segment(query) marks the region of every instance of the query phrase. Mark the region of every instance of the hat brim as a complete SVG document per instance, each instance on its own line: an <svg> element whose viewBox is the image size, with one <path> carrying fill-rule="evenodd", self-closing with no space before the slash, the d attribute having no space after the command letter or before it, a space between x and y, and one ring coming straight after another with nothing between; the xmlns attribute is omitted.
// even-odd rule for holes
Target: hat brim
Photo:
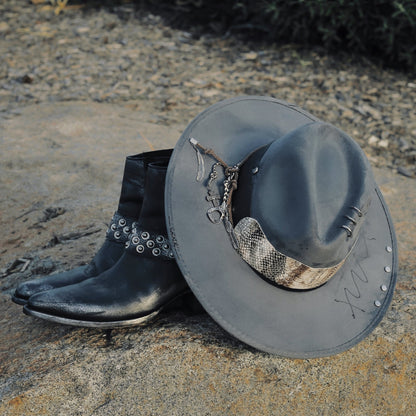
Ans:
<svg viewBox="0 0 416 416"><path fill-rule="evenodd" d="M269 283L258 275L239 255L232 245L224 224L214 224L207 218L207 211L213 204L207 200L207 179L214 160L205 156L206 170L202 181L196 181L197 161L195 150L188 141L192 136L205 146L213 149L230 165L238 162L253 150L283 136L292 130L317 120L314 116L292 105L268 97L240 97L215 104L196 117L185 130L175 147L168 169L165 192L165 200L167 227L177 262L188 284L205 309L216 322L236 338L262 351L295 358L310 358L336 354L356 344L377 326L389 306L395 286L397 271L397 247L392 223L387 207L375 182L371 205L356 244L341 268L329 281L319 288L303 291L286 289Z"/></svg>

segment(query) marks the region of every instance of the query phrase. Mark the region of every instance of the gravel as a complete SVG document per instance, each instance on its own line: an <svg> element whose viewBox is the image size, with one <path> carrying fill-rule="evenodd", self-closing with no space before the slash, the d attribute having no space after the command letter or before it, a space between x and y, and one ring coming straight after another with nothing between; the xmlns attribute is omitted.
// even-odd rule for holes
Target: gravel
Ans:
<svg viewBox="0 0 416 416"><path fill-rule="evenodd" d="M107 2L103 5L89 2L69 3L62 9L43 0L3 0L0 6L0 121L15 116L20 108L34 103L76 101L119 103L138 110L145 109L153 112L158 123L169 125L180 122L186 125L196 114L217 101L234 96L250 94L271 96L297 104L319 117L340 127L356 139L365 150L373 165L386 166L409 177L416 177L416 80L411 74L382 68L366 60L344 54L334 56L326 55L320 49L305 50L293 45L266 44L247 41L238 36L224 37L193 26L184 31L169 26L162 17L133 2Z"/></svg>

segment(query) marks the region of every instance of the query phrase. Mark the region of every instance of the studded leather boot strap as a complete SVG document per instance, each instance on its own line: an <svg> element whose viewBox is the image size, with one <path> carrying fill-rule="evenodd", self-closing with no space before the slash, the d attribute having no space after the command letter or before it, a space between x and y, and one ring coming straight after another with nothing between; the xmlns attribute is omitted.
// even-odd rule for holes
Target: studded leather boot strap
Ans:
<svg viewBox="0 0 416 416"><path fill-rule="evenodd" d="M165 260L174 260L174 255L167 237L159 234L155 234L147 231L138 230L134 227L129 239L126 243L126 248L129 252L149 258L159 258Z"/></svg>
<svg viewBox="0 0 416 416"><path fill-rule="evenodd" d="M134 220L125 217L116 212L113 217L107 229L106 238L111 241L118 242L125 244L128 240L132 229L133 228Z"/></svg>

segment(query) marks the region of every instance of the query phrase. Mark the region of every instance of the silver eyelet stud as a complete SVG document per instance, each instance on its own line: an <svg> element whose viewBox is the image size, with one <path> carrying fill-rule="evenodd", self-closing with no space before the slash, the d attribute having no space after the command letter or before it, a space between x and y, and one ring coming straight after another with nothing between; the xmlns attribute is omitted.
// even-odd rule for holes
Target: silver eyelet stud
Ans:
<svg viewBox="0 0 416 416"><path fill-rule="evenodd" d="M260 168L256 167L252 169L252 173L253 175L258 173L259 169Z"/></svg>
<svg viewBox="0 0 416 416"><path fill-rule="evenodd" d="M130 241L127 241L125 244L125 248L129 248L130 245Z"/></svg>
<svg viewBox="0 0 416 416"><path fill-rule="evenodd" d="M111 224L110 228L113 232L114 231L117 229L117 225L113 223L114 224Z"/></svg>
<svg viewBox="0 0 416 416"><path fill-rule="evenodd" d="M144 247L143 245L139 245L136 247L136 251L141 254L142 253L144 252Z"/></svg>
<svg viewBox="0 0 416 416"><path fill-rule="evenodd" d="M170 248L169 244L168 243L164 243L166 244L163 244L162 248L165 250L169 250Z"/></svg>
<svg viewBox="0 0 416 416"><path fill-rule="evenodd" d="M386 251L390 253L392 252L392 247L390 246L386 246Z"/></svg>
<svg viewBox="0 0 416 416"><path fill-rule="evenodd" d="M150 235L148 232L143 232L141 233L141 237L144 241L145 240L149 239Z"/></svg>
<svg viewBox="0 0 416 416"><path fill-rule="evenodd" d="M374 303L374 304L376 307L380 307L381 306L381 302L378 300L377 299Z"/></svg>
<svg viewBox="0 0 416 416"><path fill-rule="evenodd" d="M171 252L169 252L169 256L170 258L174 258L174 254L171 250Z"/></svg>
<svg viewBox="0 0 416 416"><path fill-rule="evenodd" d="M118 239L121 237L121 233L118 231L117 230L114 234L114 236L117 240Z"/></svg>
<svg viewBox="0 0 416 416"><path fill-rule="evenodd" d="M389 266L385 266L384 269L385 272L390 273L391 272L391 268Z"/></svg>
<svg viewBox="0 0 416 416"><path fill-rule="evenodd" d="M152 254L155 256L159 256L161 252L159 248L155 248L152 250Z"/></svg>
<svg viewBox="0 0 416 416"><path fill-rule="evenodd" d="M140 240L138 236L134 236L132 239L132 243L135 245L136 245L138 244Z"/></svg>
<svg viewBox="0 0 416 416"><path fill-rule="evenodd" d="M156 242L159 243L163 243L165 239L164 238L164 237L160 235L156 237Z"/></svg>
<svg viewBox="0 0 416 416"><path fill-rule="evenodd" d="M148 240L146 244L148 248L153 248L155 246L155 242L152 240Z"/></svg>
<svg viewBox="0 0 416 416"><path fill-rule="evenodd" d="M388 288L387 287L387 286L383 284L384 285L380 285L382 286L380 287L383 292L386 292Z"/></svg>
<svg viewBox="0 0 416 416"><path fill-rule="evenodd" d="M129 234L130 230L131 229L127 226L126 225L123 229L123 231L125 234Z"/></svg>
<svg viewBox="0 0 416 416"><path fill-rule="evenodd" d="M118 224L122 227L124 227L126 224L126 220L122 218L122 219L119 220Z"/></svg>

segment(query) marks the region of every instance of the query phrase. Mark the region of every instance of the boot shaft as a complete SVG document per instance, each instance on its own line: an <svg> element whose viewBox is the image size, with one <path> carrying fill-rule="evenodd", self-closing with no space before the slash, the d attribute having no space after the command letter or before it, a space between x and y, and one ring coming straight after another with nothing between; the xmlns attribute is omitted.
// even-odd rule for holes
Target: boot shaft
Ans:
<svg viewBox="0 0 416 416"><path fill-rule="evenodd" d="M172 152L172 149L165 149L167 150L152 151L130 156L126 158L119 202L117 212L124 217L135 219L139 218L142 206L146 179L146 173L148 164L153 162L162 161L168 161Z"/></svg>
<svg viewBox="0 0 416 416"><path fill-rule="evenodd" d="M169 161L168 159L150 163L147 168L145 189L144 194L144 198L141 213L137 225L139 229L144 229L164 235L166 235L167 231L165 221L165 216L164 195L166 174Z"/></svg>

